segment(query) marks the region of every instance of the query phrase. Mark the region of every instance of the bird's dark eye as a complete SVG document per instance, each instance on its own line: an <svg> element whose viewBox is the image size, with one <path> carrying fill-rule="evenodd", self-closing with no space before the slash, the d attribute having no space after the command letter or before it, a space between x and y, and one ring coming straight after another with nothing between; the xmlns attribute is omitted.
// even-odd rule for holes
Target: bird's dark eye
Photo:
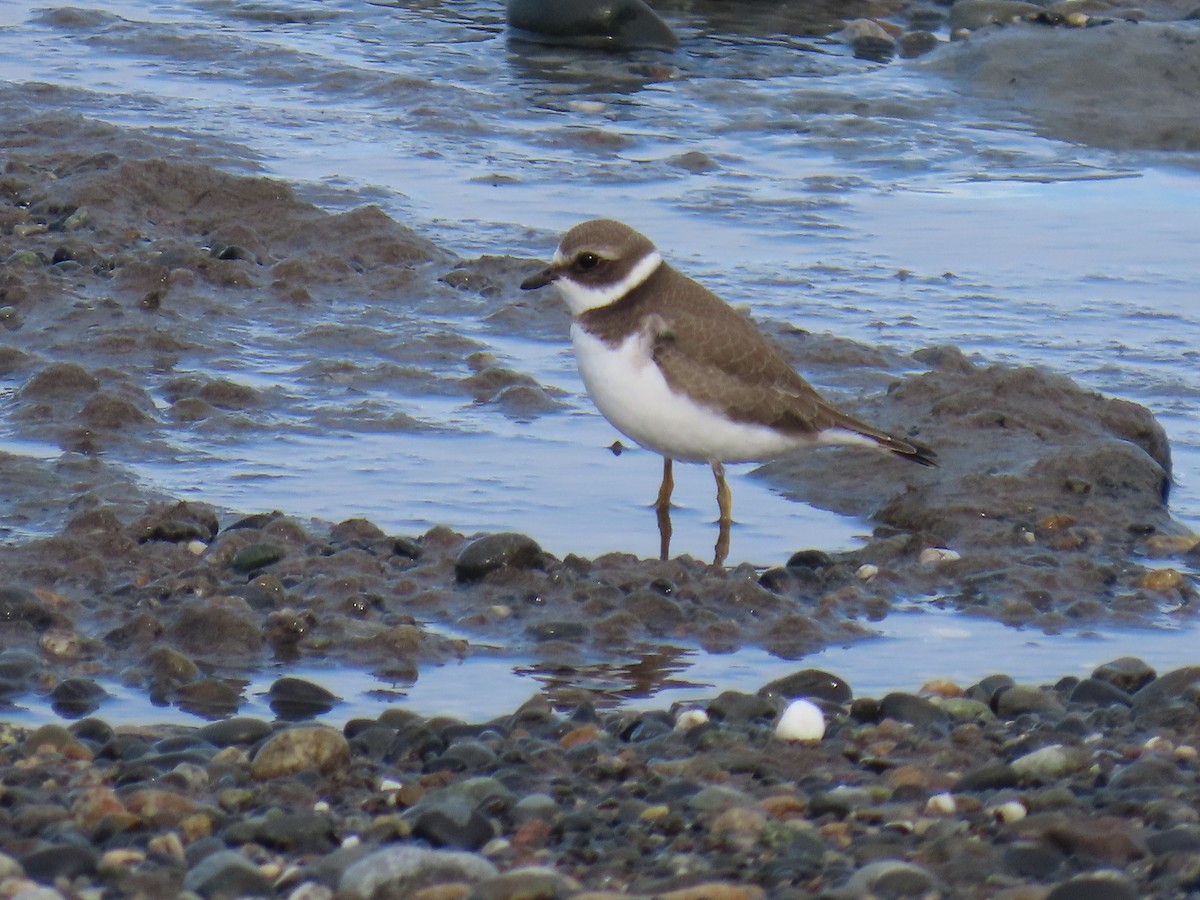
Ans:
<svg viewBox="0 0 1200 900"><path fill-rule="evenodd" d="M593 253L586 252L579 255L576 260L576 264L578 268L585 271L593 269L600 263L600 257Z"/></svg>

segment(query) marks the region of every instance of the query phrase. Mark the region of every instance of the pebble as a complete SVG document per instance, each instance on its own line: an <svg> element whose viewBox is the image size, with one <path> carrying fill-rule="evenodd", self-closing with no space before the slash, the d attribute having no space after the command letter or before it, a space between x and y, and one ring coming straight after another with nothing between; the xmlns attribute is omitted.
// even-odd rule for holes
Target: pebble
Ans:
<svg viewBox="0 0 1200 900"><path fill-rule="evenodd" d="M1008 825L1026 818L1028 812L1026 806L1019 801L1011 800L988 808L987 811L998 821Z"/></svg>
<svg viewBox="0 0 1200 900"><path fill-rule="evenodd" d="M1140 585L1146 589L1161 592L1167 592L1180 588L1184 581L1183 577L1179 571L1173 568L1164 568L1162 569L1153 569L1144 573L1139 580Z"/></svg>
<svg viewBox="0 0 1200 900"><path fill-rule="evenodd" d="M712 701L707 708L708 716L715 721L727 721L733 723L743 723L755 720L773 720L777 711L771 703L759 696L733 691L725 691Z"/></svg>
<svg viewBox="0 0 1200 900"><path fill-rule="evenodd" d="M226 898L270 896L274 893L272 880L264 875L257 866L239 852L232 850L220 850L204 858L186 873L183 880L183 888L207 898Z"/></svg>
<svg viewBox="0 0 1200 900"><path fill-rule="evenodd" d="M239 550L230 562L230 566L234 571L245 574L257 571L267 567L285 558L288 551L280 545L272 542L256 542L248 545Z"/></svg>
<svg viewBox="0 0 1200 900"><path fill-rule="evenodd" d="M309 768L328 774L348 764L350 760L350 749L346 738L339 732L327 727L313 725L288 728L274 735L259 748L252 760L251 773L258 781L294 774Z"/></svg>
<svg viewBox="0 0 1200 900"><path fill-rule="evenodd" d="M821 709L815 704L800 698L790 703L781 716L775 730L776 737L786 741L819 741L824 737L826 729L825 717Z"/></svg>
<svg viewBox="0 0 1200 900"><path fill-rule="evenodd" d="M1099 871L1077 876L1067 881L1054 886L1046 896L1044 900L1138 900L1139 892L1123 873L1112 871Z"/></svg>
<svg viewBox="0 0 1200 900"><path fill-rule="evenodd" d="M958 0L951 7L949 25L952 36L961 30L973 31L989 25L1008 24L1028 16L1036 16L1042 12L1042 7L1019 0Z"/></svg>
<svg viewBox="0 0 1200 900"><path fill-rule="evenodd" d="M847 704L853 699L853 693L849 685L840 677L818 669L806 669L774 680L765 685L757 692L758 696L771 700L777 698L788 700L807 698L813 700L821 700L836 704Z"/></svg>
<svg viewBox="0 0 1200 900"><path fill-rule="evenodd" d="M496 877L499 873L495 866L481 856L461 851L434 850L408 845L386 847L364 856L345 870L338 881L337 896L343 900L375 900L387 897L400 898L410 896L418 889L437 884L460 882L473 883Z"/></svg>
<svg viewBox="0 0 1200 900"><path fill-rule="evenodd" d="M1052 744L1027 753L1012 760L1009 764L1012 770L1019 778L1031 781L1046 782L1051 781L1063 775L1085 768L1091 761L1089 752L1080 748L1068 747L1058 744Z"/></svg>
<svg viewBox="0 0 1200 900"><path fill-rule="evenodd" d="M313 717L330 711L341 699L326 688L303 679L289 676L284 676L273 682L267 693L270 707L280 718L294 721Z"/></svg>
<svg viewBox="0 0 1200 900"><path fill-rule="evenodd" d="M468 900L564 900L577 892L578 884L551 869L530 866L513 870L479 882L474 885L467 896Z"/></svg>
<svg viewBox="0 0 1200 900"><path fill-rule="evenodd" d="M250 745L258 743L271 733L271 725L263 720L250 717L231 717L202 726L197 733L198 737L219 747L227 747L237 745Z"/></svg>
<svg viewBox="0 0 1200 900"><path fill-rule="evenodd" d="M898 898L903 897L921 897L936 889L936 881L926 870L914 864L899 859L880 859L867 864L854 873L839 893L844 898L861 898L869 896Z"/></svg>
<svg viewBox="0 0 1200 900"><path fill-rule="evenodd" d="M959 560L961 556L958 552L946 548L934 547L930 547L921 551L917 559L921 565L933 567L945 563Z"/></svg>
<svg viewBox="0 0 1200 900"><path fill-rule="evenodd" d="M706 711L701 709L685 709L680 712L676 718L674 727L676 731L684 732L696 727L707 724L710 720Z"/></svg>
<svg viewBox="0 0 1200 900"><path fill-rule="evenodd" d="M455 576L460 583L477 581L502 568L524 569L534 568L542 563L543 555L541 548L532 538L518 533L498 533L486 535L471 542L458 554L454 564Z"/></svg>
<svg viewBox="0 0 1200 900"><path fill-rule="evenodd" d="M1128 694L1132 694L1144 687L1157 677L1155 670L1140 659L1133 657L1123 657L1099 666L1092 672L1091 678L1107 682Z"/></svg>
<svg viewBox="0 0 1200 900"><path fill-rule="evenodd" d="M926 698L906 693L894 692L888 694L880 701L879 710L880 716L922 727L945 722L949 717L947 713L941 706Z"/></svg>
<svg viewBox="0 0 1200 900"><path fill-rule="evenodd" d="M33 592L25 588L11 585L0 586L0 622L27 624L38 630L46 629L54 622L55 618L49 606Z"/></svg>
<svg viewBox="0 0 1200 900"><path fill-rule="evenodd" d="M856 57L881 62L887 62L896 52L896 40L875 20L859 18L847 22L843 28L842 37L851 47Z"/></svg>
<svg viewBox="0 0 1200 900"><path fill-rule="evenodd" d="M65 844L45 847L31 852L20 858L20 864L26 876L40 882L52 883L59 878L70 880L82 875L88 875L97 871L100 856L88 846Z"/></svg>
<svg viewBox="0 0 1200 900"><path fill-rule="evenodd" d="M1035 712L1041 714L1051 714L1064 712L1064 708L1061 702L1052 692L1034 686L1024 685L1015 685L999 692L995 696L994 708L997 715L1006 718L1014 718L1024 713Z"/></svg>

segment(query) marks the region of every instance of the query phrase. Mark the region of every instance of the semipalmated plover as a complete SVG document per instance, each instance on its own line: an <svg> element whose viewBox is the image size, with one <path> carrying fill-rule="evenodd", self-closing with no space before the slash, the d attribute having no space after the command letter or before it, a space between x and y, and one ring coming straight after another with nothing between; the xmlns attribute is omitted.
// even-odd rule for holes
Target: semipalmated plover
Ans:
<svg viewBox="0 0 1200 900"><path fill-rule="evenodd" d="M874 447L924 465L934 465L935 454L923 446L872 427L834 408L792 368L781 352L754 324L709 290L667 265L649 238L615 220L592 220L575 226L563 238L549 266L520 284L525 291L555 283L573 316L571 332L578 368L589 395L601 412L623 435L664 457L663 481L656 501L664 559L670 550L669 504L673 485L672 460L710 464L716 480L720 529L715 563L722 563L728 551L731 498L723 463L763 461L800 447L838 444Z"/></svg>

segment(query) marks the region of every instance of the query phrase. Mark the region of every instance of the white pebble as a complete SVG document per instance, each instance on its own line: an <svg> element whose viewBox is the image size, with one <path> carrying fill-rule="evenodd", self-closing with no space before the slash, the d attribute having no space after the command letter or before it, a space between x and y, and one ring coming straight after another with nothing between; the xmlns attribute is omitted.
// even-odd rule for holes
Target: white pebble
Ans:
<svg viewBox="0 0 1200 900"><path fill-rule="evenodd" d="M202 555L208 548L208 544L198 539L195 539L188 542L186 546L189 551L195 555L198 556Z"/></svg>
<svg viewBox="0 0 1200 900"><path fill-rule="evenodd" d="M379 787L379 791L397 791L404 787L402 783L393 779L386 778L381 780Z"/></svg>
<svg viewBox="0 0 1200 900"><path fill-rule="evenodd" d="M352 834L345 837L341 842L340 847L344 849L351 849L357 847L362 843L361 839L358 835Z"/></svg>
<svg viewBox="0 0 1200 900"><path fill-rule="evenodd" d="M567 103L568 108L576 112L595 114L603 112L606 108L606 104L598 101L572 100Z"/></svg>
<svg viewBox="0 0 1200 900"><path fill-rule="evenodd" d="M871 564L863 564L856 570L856 577L860 580L867 581L874 577L878 574L879 570L878 566Z"/></svg>
<svg viewBox="0 0 1200 900"><path fill-rule="evenodd" d="M946 548L934 547L923 549L919 555L919 561L921 565L934 566L946 562L954 561L962 558L958 552Z"/></svg>
<svg viewBox="0 0 1200 900"><path fill-rule="evenodd" d="M807 700L799 699L792 702L784 711L775 730L776 736L784 740L793 741L820 741L824 735L826 726L824 714L818 706Z"/></svg>
<svg viewBox="0 0 1200 900"><path fill-rule="evenodd" d="M706 712L700 709L688 709L681 712L675 721L674 728L675 732L683 732L707 723L709 718Z"/></svg>
<svg viewBox="0 0 1200 900"><path fill-rule="evenodd" d="M1021 802L1013 800L988 808L990 813L998 822L1007 823L1013 823L1022 820L1027 814L1027 809Z"/></svg>
<svg viewBox="0 0 1200 900"><path fill-rule="evenodd" d="M322 800L318 800L313 805L314 812L322 813L331 811L331 805L326 801Z"/></svg>
<svg viewBox="0 0 1200 900"><path fill-rule="evenodd" d="M945 814L954 814L957 810L957 804L952 794L945 792L933 795L927 800L926 811L930 813Z"/></svg>

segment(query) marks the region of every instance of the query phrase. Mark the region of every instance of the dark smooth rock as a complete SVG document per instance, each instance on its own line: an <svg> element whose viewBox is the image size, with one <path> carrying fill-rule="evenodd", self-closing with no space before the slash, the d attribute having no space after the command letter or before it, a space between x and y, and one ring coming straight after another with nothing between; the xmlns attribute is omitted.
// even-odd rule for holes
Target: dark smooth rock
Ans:
<svg viewBox="0 0 1200 900"><path fill-rule="evenodd" d="M853 697L851 686L836 675L817 669L805 669L774 680L758 690L757 695L768 700L777 698L788 700L803 698L818 699L837 704L849 703Z"/></svg>
<svg viewBox="0 0 1200 900"><path fill-rule="evenodd" d="M219 523L215 513L209 508L200 505L181 502L166 509L152 512L130 526L130 533L140 542L159 541L176 543L194 540L210 543L218 533Z"/></svg>
<svg viewBox="0 0 1200 900"><path fill-rule="evenodd" d="M248 545L239 550L230 563L232 569L240 573L250 573L266 567L279 561L286 556L287 550L280 545L270 542L256 542Z"/></svg>
<svg viewBox="0 0 1200 900"><path fill-rule="evenodd" d="M994 703L997 693L1014 685L1014 680L1008 675L1000 674L986 677L968 689L965 694L968 698L978 700L987 704L994 709Z"/></svg>
<svg viewBox="0 0 1200 900"><path fill-rule="evenodd" d="M43 630L55 622L55 617L50 609L35 593L22 587L9 585L0 588L0 623L22 623L30 626L37 630Z"/></svg>
<svg viewBox="0 0 1200 900"><path fill-rule="evenodd" d="M879 711L881 718L889 718L921 727L948 721L949 717L945 711L927 698L905 693L894 692L885 696L880 702Z"/></svg>
<svg viewBox="0 0 1200 900"><path fill-rule="evenodd" d="M933 32L924 30L914 30L906 32L900 36L898 43L898 54L901 58L910 59L925 55L936 48L941 42Z"/></svg>
<svg viewBox="0 0 1200 900"><path fill-rule="evenodd" d="M1129 694L1135 693L1157 678L1155 670L1142 660L1135 657L1123 657L1101 665L1094 670L1091 677L1111 684Z"/></svg>
<svg viewBox="0 0 1200 900"><path fill-rule="evenodd" d="M1164 787L1178 783L1183 774L1179 765L1169 760L1158 757L1148 756L1139 759L1115 771L1109 778L1108 787L1114 790L1121 790L1136 787Z"/></svg>
<svg viewBox="0 0 1200 900"><path fill-rule="evenodd" d="M239 745L252 745L262 740L270 734L272 730L270 724L263 720L251 717L234 717L211 723L199 729L198 734L202 739L220 747Z"/></svg>
<svg viewBox="0 0 1200 900"><path fill-rule="evenodd" d="M1131 882L1119 872L1097 872L1078 876L1055 886L1046 896L1046 900L1137 900L1139 894Z"/></svg>
<svg viewBox="0 0 1200 900"><path fill-rule="evenodd" d="M284 852L308 854L321 854L329 852L339 845L329 816L313 811L298 811L269 815L245 821L229 829L225 834L226 841L231 844L241 844L253 841L270 849Z"/></svg>
<svg viewBox="0 0 1200 900"><path fill-rule="evenodd" d="M1010 873L1019 877L1040 880L1044 880L1054 877L1062 867L1065 860L1064 855L1057 849L1042 842L1028 841L1016 841L1004 848L1003 857L1004 867Z"/></svg>
<svg viewBox="0 0 1200 900"><path fill-rule="evenodd" d="M1037 687L1025 685L1014 685L995 693L993 708L998 717L1013 718L1025 713L1035 713L1041 715L1062 713L1064 708L1055 694Z"/></svg>
<svg viewBox="0 0 1200 900"><path fill-rule="evenodd" d="M671 50L678 46L678 39L662 19L642 0L507 0L507 22L515 37L545 43L612 50L651 49Z"/></svg>
<svg viewBox="0 0 1200 900"><path fill-rule="evenodd" d="M276 680L268 690L269 706L280 718L294 721L313 717L329 711L342 699L322 686L298 678L286 676Z"/></svg>
<svg viewBox="0 0 1200 900"><path fill-rule="evenodd" d="M673 733L673 723L666 717L658 711L652 711L637 716L626 725L620 732L621 739L630 742L638 742L650 740Z"/></svg>
<svg viewBox="0 0 1200 900"><path fill-rule="evenodd" d="M883 898L922 897L935 889L936 883L931 874L917 865L897 859L879 859L867 864L853 874L842 890L844 896L857 898L870 896Z"/></svg>
<svg viewBox="0 0 1200 900"><path fill-rule="evenodd" d="M27 876L33 880L45 883L52 883L59 878L72 879L81 875L90 875L96 871L99 855L92 849L86 846L62 845L42 848L26 855L20 860Z"/></svg>
<svg viewBox="0 0 1200 900"><path fill-rule="evenodd" d="M833 558L827 553L820 550L809 549L794 552L787 561L786 568L793 569L822 570L833 566Z"/></svg>
<svg viewBox="0 0 1200 900"><path fill-rule="evenodd" d="M542 563L543 553L539 545L530 537L517 533L506 532L487 535L473 541L461 550L455 562L455 575L459 582L470 582L479 580L491 573L503 568L528 569L535 568Z"/></svg>
<svg viewBox="0 0 1200 900"><path fill-rule="evenodd" d="M186 874L183 881L183 887L209 900L234 900L234 898L259 896L268 897L274 894L272 882L246 857L234 850L220 850L206 857Z"/></svg>
<svg viewBox="0 0 1200 900"><path fill-rule="evenodd" d="M423 839L436 848L446 847L474 851L480 848L496 835L489 820L477 810L468 808L464 805L446 803L420 812L413 822L413 835Z"/></svg>
<svg viewBox="0 0 1200 900"><path fill-rule="evenodd" d="M1135 715L1139 716L1158 707L1167 705L1172 701L1184 697L1200 683L1200 666L1190 666L1171 671L1150 682L1133 694L1133 708Z"/></svg>
<svg viewBox="0 0 1200 900"><path fill-rule="evenodd" d="M86 678L68 678L58 683L50 692L51 705L55 712L66 718L79 718L96 710L104 699L108 697L108 693L93 680Z"/></svg>
<svg viewBox="0 0 1200 900"><path fill-rule="evenodd" d="M1095 706L1119 705L1132 706L1132 699L1128 693L1112 683L1093 677L1079 682L1071 691L1069 697L1069 702Z"/></svg>
<svg viewBox="0 0 1200 900"><path fill-rule="evenodd" d="M452 744L440 755L439 759L445 761L453 761L462 765L459 771L473 771L485 768L496 761L496 754L484 744L476 741L460 741Z"/></svg>
<svg viewBox="0 0 1200 900"><path fill-rule="evenodd" d="M1015 787L1020 783L1020 779L1016 771L1009 765L1005 763L997 763L983 766L965 773L955 784L952 789L956 793L987 791L1005 788Z"/></svg>
<svg viewBox="0 0 1200 900"><path fill-rule="evenodd" d="M88 717L73 723L68 729L78 740L89 741L98 746L105 744L114 737L114 729L107 723L100 719Z"/></svg>
<svg viewBox="0 0 1200 900"><path fill-rule="evenodd" d="M207 678L179 687L175 695L178 706L185 711L210 719L232 715L237 711L243 700L240 689L234 685L218 678Z"/></svg>
<svg viewBox="0 0 1200 900"><path fill-rule="evenodd" d="M724 691L708 705L707 712L711 719L736 724L747 723L753 721L768 721L774 718L776 711L775 706L760 696L733 691Z"/></svg>

